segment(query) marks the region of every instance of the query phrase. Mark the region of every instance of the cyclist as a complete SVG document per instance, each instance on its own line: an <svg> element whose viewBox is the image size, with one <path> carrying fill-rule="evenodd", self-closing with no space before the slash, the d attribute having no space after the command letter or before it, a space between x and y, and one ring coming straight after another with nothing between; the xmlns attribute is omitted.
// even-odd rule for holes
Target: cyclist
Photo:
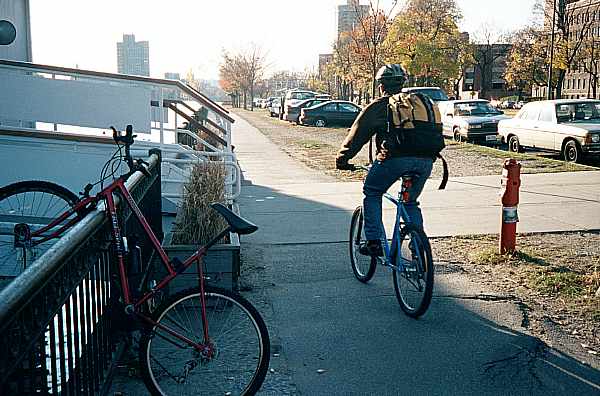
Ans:
<svg viewBox="0 0 600 396"><path fill-rule="evenodd" d="M382 256L381 236L383 235L382 210L382 196L402 175L409 173L416 176L409 191L410 200L405 207L412 222L417 226L422 228L423 222L421 211L417 200L423 189L426 181L431 174L434 158L421 156L411 153L410 147L403 147L399 150L391 144L386 145L385 134L387 130L389 97L401 91L407 79L407 73L401 65L395 64L386 64L377 71L376 78L381 96L370 103L358 116L349 131L336 157L336 168L342 170L354 170L354 165L348 163L375 134L376 138L376 158L365 180L363 190L364 196L363 205L365 237L367 241L358 249L361 254L371 256Z"/></svg>

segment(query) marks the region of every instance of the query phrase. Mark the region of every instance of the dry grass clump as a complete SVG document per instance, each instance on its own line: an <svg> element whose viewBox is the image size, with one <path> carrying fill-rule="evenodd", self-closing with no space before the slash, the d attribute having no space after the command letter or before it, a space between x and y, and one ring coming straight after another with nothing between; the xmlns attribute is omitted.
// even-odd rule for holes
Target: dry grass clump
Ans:
<svg viewBox="0 0 600 396"><path fill-rule="evenodd" d="M210 240L225 228L226 224L224 220L209 204L216 202L224 203L224 192L226 173L225 167L221 162L208 161L194 166L189 180L184 186L184 194L181 206L177 215L173 233L173 243L187 245L202 245Z"/></svg>

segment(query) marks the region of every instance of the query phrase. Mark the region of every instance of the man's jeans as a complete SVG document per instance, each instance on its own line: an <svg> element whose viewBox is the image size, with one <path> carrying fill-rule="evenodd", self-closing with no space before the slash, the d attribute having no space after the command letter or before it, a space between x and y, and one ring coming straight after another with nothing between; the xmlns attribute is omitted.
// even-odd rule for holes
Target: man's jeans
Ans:
<svg viewBox="0 0 600 396"><path fill-rule="evenodd" d="M419 176L413 179L412 187L408 190L410 198L409 202L404 205L412 223L422 228L423 220L417 199L423 190L426 180L431 174L433 163L432 159L413 157L396 157L388 159L383 162L379 161L374 162L364 182L363 192L365 196L363 201L365 229L365 235L367 240L377 240L383 238L382 207L382 195L403 175L409 173Z"/></svg>

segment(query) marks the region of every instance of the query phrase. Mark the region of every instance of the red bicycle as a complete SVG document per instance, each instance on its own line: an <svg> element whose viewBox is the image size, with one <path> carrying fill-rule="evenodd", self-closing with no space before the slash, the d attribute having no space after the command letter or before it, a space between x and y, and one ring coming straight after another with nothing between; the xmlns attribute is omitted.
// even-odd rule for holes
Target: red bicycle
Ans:
<svg viewBox="0 0 600 396"><path fill-rule="evenodd" d="M87 185L80 199L67 189L49 182L29 181L15 183L0 189L0 225L4 225L0 237L0 268L12 270L16 275L51 246L63 234L103 201L111 224L113 250L117 260L122 303L125 314L143 326L139 352L140 367L145 384L153 395L237 394L252 395L261 387L267 372L270 355L269 335L263 319L255 308L239 294L206 285L202 260L208 250L230 232L246 235L256 231L258 227L235 214L222 204L211 205L227 220L228 227L185 261L170 260L125 185L126 180L133 174L139 171L149 176L146 162L132 159L130 152L135 136L129 124L124 135L113 128L113 137L119 149L105 165L99 183L112 178L112 182L95 195L89 195L94 185ZM136 256L122 233L115 203L115 194L123 199L141 226L166 270L166 276L160 280L148 282L149 265L137 289L142 293L133 293L127 270ZM198 273L198 286L163 298L165 286L195 262ZM128 164L129 172L115 178L115 163L123 160ZM6 224L15 224L9 234L5 231Z"/></svg>

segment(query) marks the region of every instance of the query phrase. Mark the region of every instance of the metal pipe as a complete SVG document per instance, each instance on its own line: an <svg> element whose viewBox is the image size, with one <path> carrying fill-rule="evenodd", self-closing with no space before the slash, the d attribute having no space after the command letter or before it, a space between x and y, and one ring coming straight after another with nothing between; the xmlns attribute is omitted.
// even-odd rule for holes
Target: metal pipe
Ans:
<svg viewBox="0 0 600 396"><path fill-rule="evenodd" d="M552 82L553 66L554 55L555 33L556 8L556 0L553 0L552 16L551 37L550 60L548 70L547 99L552 100L554 97Z"/></svg>

